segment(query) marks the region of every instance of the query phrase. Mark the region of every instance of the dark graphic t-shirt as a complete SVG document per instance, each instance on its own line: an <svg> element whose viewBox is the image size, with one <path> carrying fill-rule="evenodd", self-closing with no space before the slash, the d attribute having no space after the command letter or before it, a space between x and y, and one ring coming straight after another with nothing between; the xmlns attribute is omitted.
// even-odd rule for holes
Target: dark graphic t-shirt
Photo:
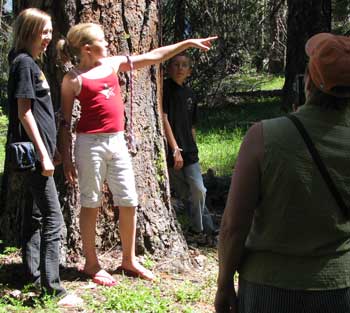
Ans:
<svg viewBox="0 0 350 313"><path fill-rule="evenodd" d="M166 115L167 113L168 120L171 127L178 146L184 150L181 152L184 162L184 166L186 166L198 162L198 148L193 138L192 131L193 126L196 124L197 118L197 103L193 91L188 87L179 85L171 79L164 80L163 95L163 110ZM170 146L168 150L167 161L169 166L173 166L173 158Z"/></svg>
<svg viewBox="0 0 350 313"><path fill-rule="evenodd" d="M31 56L25 52L21 52L13 60L10 69L8 87L9 122L10 124L9 129L13 130L12 141L29 140L23 127L19 127L20 123L18 117L18 106L17 99L22 98L31 100L32 105L31 109L42 139L50 157L52 158L54 154L56 146L56 128L53 108L49 86L44 74Z"/></svg>

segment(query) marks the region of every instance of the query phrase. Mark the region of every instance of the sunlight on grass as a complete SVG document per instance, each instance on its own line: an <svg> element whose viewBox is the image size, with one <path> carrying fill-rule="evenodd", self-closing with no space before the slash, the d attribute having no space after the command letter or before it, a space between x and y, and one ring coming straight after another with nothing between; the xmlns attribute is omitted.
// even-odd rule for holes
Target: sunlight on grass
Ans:
<svg viewBox="0 0 350 313"><path fill-rule="evenodd" d="M209 168L214 169L217 176L222 176L231 175L234 167L241 142L248 128L256 122L261 120L283 115L280 109L280 99L272 97L270 98L242 99L239 104L227 103L223 105L215 107L199 107L200 114L196 132L196 138L199 150L199 154L202 173L206 173Z"/></svg>
<svg viewBox="0 0 350 313"><path fill-rule="evenodd" d="M182 280L180 275L179 280L167 282L163 280L150 284L148 282L126 278L122 278L116 286L111 288L99 288L96 294L96 290L87 291L83 296L86 305L86 309L90 312L131 312L156 313L185 312L190 313L207 311L198 308L213 303L213 289L215 286L217 271L209 278L203 275L201 283L198 281ZM210 298L207 294L210 293Z"/></svg>
<svg viewBox="0 0 350 313"><path fill-rule="evenodd" d="M171 304L171 300L169 297L162 295L162 292L158 286L151 286L139 283L137 284L132 284L126 280L122 283L112 288L107 288L102 290L101 295L106 299L103 301L98 301L93 300L89 307L92 309L101 312L107 311L122 312L141 312L150 313L171 312L168 309Z"/></svg>
<svg viewBox="0 0 350 313"><path fill-rule="evenodd" d="M244 69L232 75L228 75L223 81L221 87L224 92L233 92L231 91L239 92L252 91L267 90L271 90L282 89L284 82L284 76L279 76L273 75L266 73L258 73L254 70L250 69Z"/></svg>
<svg viewBox="0 0 350 313"><path fill-rule="evenodd" d="M8 120L7 118L1 111L0 109L0 173L4 172L3 171L4 162L5 158L5 149L6 139Z"/></svg>
<svg viewBox="0 0 350 313"><path fill-rule="evenodd" d="M182 285L178 287L178 288L175 292L176 301L177 301L182 304L184 304L190 302L197 302L200 300L201 296L201 291L198 287L198 286L188 281L185 281Z"/></svg>
<svg viewBox="0 0 350 313"><path fill-rule="evenodd" d="M5 247L5 248L2 254L7 255L18 252L21 250L17 247L13 247L9 246L11 247Z"/></svg>
<svg viewBox="0 0 350 313"><path fill-rule="evenodd" d="M266 79L268 80L263 80L263 81L260 87L262 91L263 90L273 90L282 89L284 82L284 77L280 76L269 76L264 79L268 78Z"/></svg>
<svg viewBox="0 0 350 313"><path fill-rule="evenodd" d="M200 130L197 133L197 140L199 151L200 162L203 174L210 168L214 170L217 176L222 176L231 175L243 136L243 131L239 128L231 130L225 129L203 134Z"/></svg>
<svg viewBox="0 0 350 313"><path fill-rule="evenodd" d="M151 255L147 254L146 254L144 258L143 262L142 262L144 267L150 270L154 270L153 269L155 265L155 262L152 257Z"/></svg>

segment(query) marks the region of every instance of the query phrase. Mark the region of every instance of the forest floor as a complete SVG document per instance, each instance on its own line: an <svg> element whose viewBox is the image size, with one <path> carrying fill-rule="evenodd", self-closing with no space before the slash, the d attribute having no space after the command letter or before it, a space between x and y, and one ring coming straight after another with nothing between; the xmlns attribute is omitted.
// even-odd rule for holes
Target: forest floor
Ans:
<svg viewBox="0 0 350 313"><path fill-rule="evenodd" d="M62 283L69 293L73 293L81 297L84 301L84 306L74 309L70 308L64 309L58 308L55 302L49 298L41 302L33 288L24 285L22 272L20 250L10 250L0 255L0 312L149 312L189 312L201 313L214 312L213 304L216 288L216 281L218 268L217 249L217 236L193 235L187 231L186 225L183 225L183 233L188 245L192 267L181 273L161 272L157 271L157 263L149 260L139 260L152 269L157 276L156 282L150 282L123 276L114 272L120 261L121 254L117 251L104 253L100 257L101 265L113 275L117 281L117 285L113 287L101 287L81 275L77 269L83 265L83 258L73 267L61 268L61 275ZM216 224L219 225L223 211L230 181L229 177L223 178L215 177L210 173L203 176L207 187L207 204Z"/></svg>
<svg viewBox="0 0 350 313"><path fill-rule="evenodd" d="M103 312L107 311L122 312L214 312L213 304L216 288L217 266L217 250L215 246L202 245L196 247L189 244L189 248L193 268L183 273L167 273L154 271L157 277L155 282L149 282L112 273L118 263L113 253L105 254L100 259L101 265L111 273L118 283L115 287L106 287L98 286L89 279L82 278L76 267L62 268L60 272L63 285L68 292L80 296L84 301L84 305L77 308L58 308L52 300L46 299L43 304L39 302L38 294L31 288L25 287L22 279L21 258L19 252L10 254L1 258L0 281L0 299L1 297L0 312Z"/></svg>

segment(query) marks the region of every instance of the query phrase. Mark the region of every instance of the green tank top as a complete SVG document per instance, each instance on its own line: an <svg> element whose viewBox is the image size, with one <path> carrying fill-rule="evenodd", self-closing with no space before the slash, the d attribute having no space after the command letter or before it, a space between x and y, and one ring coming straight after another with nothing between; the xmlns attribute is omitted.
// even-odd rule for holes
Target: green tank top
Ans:
<svg viewBox="0 0 350 313"><path fill-rule="evenodd" d="M350 222L345 219L311 157L302 138L292 122L285 117L263 121L264 151L261 184L261 201L255 212L252 226L246 242L246 254L239 269L240 276L248 281L288 289L317 290L338 289L350 286ZM328 110L305 104L295 115L301 120L315 144L329 172L348 207L350 207L350 110Z"/></svg>

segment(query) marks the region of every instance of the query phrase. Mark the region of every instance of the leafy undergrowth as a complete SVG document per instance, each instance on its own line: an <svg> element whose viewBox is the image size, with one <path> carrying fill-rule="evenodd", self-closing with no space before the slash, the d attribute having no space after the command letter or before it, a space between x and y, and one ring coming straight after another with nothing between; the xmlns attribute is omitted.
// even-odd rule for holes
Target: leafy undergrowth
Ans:
<svg viewBox="0 0 350 313"><path fill-rule="evenodd" d="M21 260L19 251L13 248L8 249L0 255L0 312L146 312L158 313L165 312L214 312L213 305L215 292L217 269L217 260L215 244L211 244L212 247L204 246L200 247L189 245L193 268L187 272L179 274L157 272L157 263L148 261L157 275L155 283L114 274L118 284L112 288L98 286L89 279L83 278L75 268L62 268L61 277L64 287L70 292L80 296L84 300L84 304L81 308L67 309L58 308L56 302L51 298L47 297L40 301L32 286L23 286L21 274ZM106 253L101 258L102 265L112 273L111 263L117 265L114 253Z"/></svg>

